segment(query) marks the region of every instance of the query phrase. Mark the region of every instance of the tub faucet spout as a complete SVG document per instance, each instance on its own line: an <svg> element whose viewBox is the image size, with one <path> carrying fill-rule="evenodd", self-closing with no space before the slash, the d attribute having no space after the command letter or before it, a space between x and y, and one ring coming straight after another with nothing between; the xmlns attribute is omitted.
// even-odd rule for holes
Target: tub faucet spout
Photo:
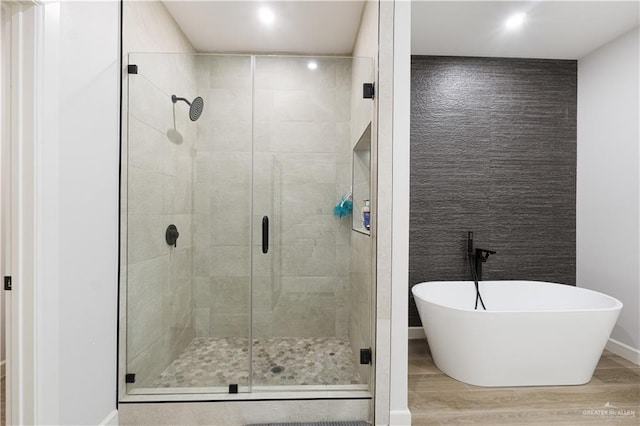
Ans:
<svg viewBox="0 0 640 426"><path fill-rule="evenodd" d="M496 251L488 250L486 249L476 248L474 258L475 256L475 262L476 276L478 281L482 280L482 264L488 261L489 256L496 253Z"/></svg>

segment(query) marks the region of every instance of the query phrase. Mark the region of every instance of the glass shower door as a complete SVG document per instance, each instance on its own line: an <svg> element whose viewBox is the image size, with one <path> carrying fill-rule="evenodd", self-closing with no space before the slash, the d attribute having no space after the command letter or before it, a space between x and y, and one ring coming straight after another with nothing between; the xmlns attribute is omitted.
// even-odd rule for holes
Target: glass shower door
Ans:
<svg viewBox="0 0 640 426"><path fill-rule="evenodd" d="M254 232L252 286L252 390L273 390L304 386L325 388L329 386L366 388L369 369L360 374L358 363L361 341L350 338L350 328L357 329L358 313L369 325L371 298L350 295L350 261L351 217L339 218L333 214L334 205L351 190L351 144L352 74L359 59L256 56L254 68L254 137L253 220ZM349 299L354 296L363 303L360 312L350 312L358 302ZM368 120L371 116L371 102L367 99ZM371 74L371 62L365 59L364 63ZM365 338L370 348L370 327Z"/></svg>
<svg viewBox="0 0 640 426"><path fill-rule="evenodd" d="M126 184L126 329L127 394L166 393L169 387L174 393L249 391L251 251L250 214L252 169L251 164L251 135L252 93L251 58L247 56L160 54L130 54L128 63L137 65L137 73L128 75L128 133L125 158Z"/></svg>
<svg viewBox="0 0 640 426"><path fill-rule="evenodd" d="M371 59L191 54L129 54L129 64L138 66L128 75L127 134L123 148L123 276L126 318L126 395L254 392L305 388L309 390L367 390L372 371L370 364L360 364L360 351L372 347L372 309L374 302L370 236L351 232L352 218L334 216L334 206L352 191L352 149L372 118L372 100L362 98L362 83L373 81Z"/></svg>

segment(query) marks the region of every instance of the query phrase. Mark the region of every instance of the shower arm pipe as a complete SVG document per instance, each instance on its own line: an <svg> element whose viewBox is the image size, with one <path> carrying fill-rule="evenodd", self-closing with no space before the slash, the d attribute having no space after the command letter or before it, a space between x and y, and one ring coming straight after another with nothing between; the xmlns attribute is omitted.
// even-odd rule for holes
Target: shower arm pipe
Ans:
<svg viewBox="0 0 640 426"><path fill-rule="evenodd" d="M178 97L176 95L172 95L171 98L171 99L174 104L178 102L176 101L182 101L186 102L189 106L191 106L191 102L184 98Z"/></svg>

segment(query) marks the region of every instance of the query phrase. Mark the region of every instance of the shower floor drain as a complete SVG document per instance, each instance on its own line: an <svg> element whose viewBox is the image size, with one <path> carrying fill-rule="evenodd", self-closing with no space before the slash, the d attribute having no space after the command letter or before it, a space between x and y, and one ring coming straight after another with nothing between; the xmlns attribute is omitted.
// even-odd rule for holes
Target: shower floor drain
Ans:
<svg viewBox="0 0 640 426"><path fill-rule="evenodd" d="M271 369L270 371L275 374L277 374L281 373L284 369L285 368L280 366L276 366L272 368Z"/></svg>

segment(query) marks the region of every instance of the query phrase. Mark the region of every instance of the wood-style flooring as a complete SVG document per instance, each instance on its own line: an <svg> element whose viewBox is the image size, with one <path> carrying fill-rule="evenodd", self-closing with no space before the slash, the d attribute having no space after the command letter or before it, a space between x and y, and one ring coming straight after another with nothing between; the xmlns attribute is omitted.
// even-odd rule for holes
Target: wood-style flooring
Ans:
<svg viewBox="0 0 640 426"><path fill-rule="evenodd" d="M409 390L408 399L413 425L460 425L464 424L487 425L564 425L577 426L597 424L608 425L640 425L640 367L605 350L590 383L580 386L490 388L468 385L448 377L435 366L430 356L426 340L409 340Z"/></svg>

